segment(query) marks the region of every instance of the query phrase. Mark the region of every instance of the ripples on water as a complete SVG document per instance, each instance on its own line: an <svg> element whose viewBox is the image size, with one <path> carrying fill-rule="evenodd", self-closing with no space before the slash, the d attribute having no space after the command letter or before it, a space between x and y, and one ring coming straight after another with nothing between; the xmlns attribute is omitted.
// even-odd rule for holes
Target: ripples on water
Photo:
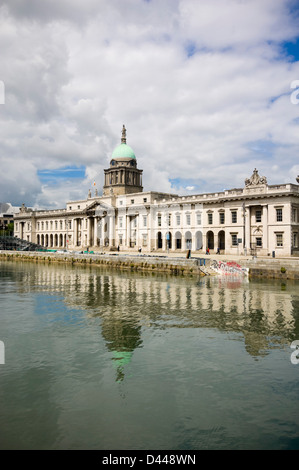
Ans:
<svg viewBox="0 0 299 470"><path fill-rule="evenodd" d="M299 338L298 323L299 307L298 284L291 282L251 282L222 277L185 279L163 275L135 274L90 268L9 262L0 264L0 338L5 344L5 365L0 365L0 448L99 449L272 449L299 448L298 426L299 422L298 401L299 365L290 363L291 342Z"/></svg>

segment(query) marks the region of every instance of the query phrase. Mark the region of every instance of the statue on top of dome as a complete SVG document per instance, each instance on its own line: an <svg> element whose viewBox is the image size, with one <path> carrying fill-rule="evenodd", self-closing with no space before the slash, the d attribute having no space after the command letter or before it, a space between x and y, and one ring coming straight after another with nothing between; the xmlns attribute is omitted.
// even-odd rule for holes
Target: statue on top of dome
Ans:
<svg viewBox="0 0 299 470"><path fill-rule="evenodd" d="M121 143L127 144L126 143L126 129L124 124L122 130L122 134Z"/></svg>

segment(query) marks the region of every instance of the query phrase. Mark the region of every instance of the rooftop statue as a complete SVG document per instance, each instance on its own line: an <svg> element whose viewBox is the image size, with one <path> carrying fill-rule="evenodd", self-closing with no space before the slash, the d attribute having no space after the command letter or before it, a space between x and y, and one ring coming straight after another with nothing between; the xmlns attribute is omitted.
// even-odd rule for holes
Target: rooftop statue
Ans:
<svg viewBox="0 0 299 470"><path fill-rule="evenodd" d="M246 187L250 186L254 186L267 184L267 179L265 176L261 176L258 174L258 170L255 168L251 177L245 179L245 185Z"/></svg>

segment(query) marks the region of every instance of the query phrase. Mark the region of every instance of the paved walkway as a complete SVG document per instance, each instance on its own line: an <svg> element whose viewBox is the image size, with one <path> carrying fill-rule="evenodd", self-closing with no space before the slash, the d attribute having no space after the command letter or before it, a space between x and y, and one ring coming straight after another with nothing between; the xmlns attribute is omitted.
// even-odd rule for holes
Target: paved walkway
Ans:
<svg viewBox="0 0 299 470"><path fill-rule="evenodd" d="M261 260L273 260L275 259L280 260L284 259L293 260L299 260L299 257L281 257L273 258L270 256L260 256L254 257L251 255L229 255L212 253L209 255L203 254L205 253L193 252L191 250L191 258L216 259L226 261L245 261L254 259ZM186 258L187 252L173 252L169 251L169 253L165 252L159 252L155 251L149 252L143 252L139 253L135 251L120 250L119 252L110 252L108 251L103 253L107 254L116 255L114 254L133 256L145 256L156 257L179 258Z"/></svg>

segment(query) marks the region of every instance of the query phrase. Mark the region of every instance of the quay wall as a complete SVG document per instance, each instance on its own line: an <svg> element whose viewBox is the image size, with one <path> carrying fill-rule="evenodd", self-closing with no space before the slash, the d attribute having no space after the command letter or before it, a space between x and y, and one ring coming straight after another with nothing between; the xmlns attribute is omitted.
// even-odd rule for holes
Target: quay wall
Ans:
<svg viewBox="0 0 299 470"><path fill-rule="evenodd" d="M243 257L233 258L228 256L224 257L192 257L188 259L183 257L174 257L151 255L118 254L64 253L42 252L28 252L2 251L0 254L0 260L40 261L54 263L68 263L74 265L84 265L103 266L115 268L122 270L154 272L164 272L175 275L192 275L205 276L218 275L213 267L220 262L224 264L234 262L247 269L249 278L284 279L299 280L299 258L248 258Z"/></svg>
<svg viewBox="0 0 299 470"><path fill-rule="evenodd" d="M48 252L26 252L22 253L13 251L0 252L0 260L41 261L55 263L68 263L74 265L90 265L117 268L121 270L157 272L164 272L176 275L210 275L209 268L210 260L204 261L197 259L175 258L169 258L162 256L131 255L111 254L83 254L65 253L61 254Z"/></svg>

